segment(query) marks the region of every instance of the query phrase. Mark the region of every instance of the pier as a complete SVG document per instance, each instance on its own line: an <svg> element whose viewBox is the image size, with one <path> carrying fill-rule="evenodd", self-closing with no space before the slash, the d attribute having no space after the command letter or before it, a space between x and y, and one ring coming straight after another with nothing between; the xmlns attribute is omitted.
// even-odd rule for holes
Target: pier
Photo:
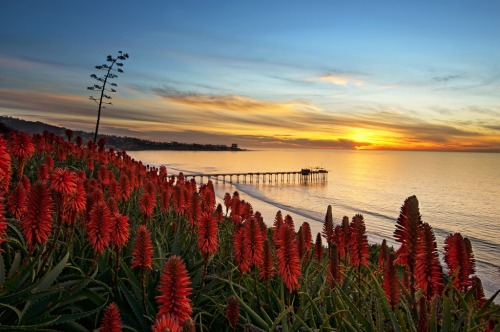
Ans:
<svg viewBox="0 0 500 332"><path fill-rule="evenodd" d="M218 182L220 180L226 182L226 177L229 181L229 183L233 183L233 179L238 183L260 183L297 182L301 183L303 182L307 183L312 182L326 182L327 180L328 171L322 168L316 168L312 169L306 168L299 171L291 172L259 172L237 173L224 173L202 174L183 174L185 179L192 178L196 180L196 178L200 178L202 184L204 178L213 179Z"/></svg>

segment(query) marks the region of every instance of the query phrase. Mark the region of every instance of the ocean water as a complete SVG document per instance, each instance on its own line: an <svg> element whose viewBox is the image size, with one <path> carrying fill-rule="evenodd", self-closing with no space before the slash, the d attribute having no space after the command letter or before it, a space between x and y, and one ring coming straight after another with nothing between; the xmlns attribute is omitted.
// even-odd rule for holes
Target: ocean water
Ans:
<svg viewBox="0 0 500 332"><path fill-rule="evenodd" d="M276 211L281 210L284 216L289 213L297 226L306 221L310 223L314 238L321 231L328 204L332 206L334 222L339 223L344 215L350 218L360 212L364 217L370 243L381 243L385 238L390 245L398 246L393 236L400 209L406 198L412 195L417 196L423 221L431 225L435 234L439 252L442 257L445 238L451 233L459 232L471 241L476 262L476 273L482 280L486 296L490 296L500 288L500 154L483 153L393 151L294 150L272 150L228 152L160 151L136 151L128 153L135 159L151 165L166 165L168 174L226 173L299 171L303 168L323 167L329 171L327 181L302 183L290 181L266 183L261 180L257 183L243 183L241 176L238 184L234 176L232 182L212 179L218 200L222 201L225 192L233 193L236 189L242 198L251 203L255 211L260 211L268 225L272 225Z"/></svg>

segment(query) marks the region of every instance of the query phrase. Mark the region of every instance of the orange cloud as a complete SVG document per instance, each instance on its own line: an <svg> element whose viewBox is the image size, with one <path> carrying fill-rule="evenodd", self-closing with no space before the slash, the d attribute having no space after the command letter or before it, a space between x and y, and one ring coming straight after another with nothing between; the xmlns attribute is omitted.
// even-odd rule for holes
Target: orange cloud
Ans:
<svg viewBox="0 0 500 332"><path fill-rule="evenodd" d="M168 89L154 89L153 92L157 95L167 100L172 103L212 110L222 110L234 112L239 112L261 114L265 114L270 112L275 113L287 113L293 111L314 110L319 112L320 109L312 105L301 102L289 102L281 103L264 101L242 96L232 95L209 95L194 93L186 93Z"/></svg>

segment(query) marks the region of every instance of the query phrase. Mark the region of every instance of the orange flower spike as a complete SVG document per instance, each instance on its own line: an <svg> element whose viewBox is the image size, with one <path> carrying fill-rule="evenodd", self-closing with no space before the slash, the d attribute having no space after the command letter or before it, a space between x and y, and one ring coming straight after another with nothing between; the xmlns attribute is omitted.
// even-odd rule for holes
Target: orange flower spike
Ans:
<svg viewBox="0 0 500 332"><path fill-rule="evenodd" d="M203 213L197 227L198 237L198 247L200 251L201 251L206 263L208 262L208 258L216 252L218 243L217 240L217 224L213 217L211 213Z"/></svg>
<svg viewBox="0 0 500 332"><path fill-rule="evenodd" d="M221 204L219 203L217 206L215 214L215 218L217 222L217 223L221 223L224 219L223 212L223 208Z"/></svg>
<svg viewBox="0 0 500 332"><path fill-rule="evenodd" d="M311 249L312 245L312 237L310 225L308 222L304 222L302 226L302 230L304 235L305 245L306 250L308 251Z"/></svg>
<svg viewBox="0 0 500 332"><path fill-rule="evenodd" d="M330 204L327 209L327 212L325 216L325 221L323 225L323 231L322 233L329 246L333 241L334 230L333 227L333 223L332 208Z"/></svg>
<svg viewBox="0 0 500 332"><path fill-rule="evenodd" d="M156 207L156 202L153 198L150 193L146 192L144 192L141 196L139 202L139 204L140 210L144 217L145 222L146 222L150 219L153 214L154 210L155 205Z"/></svg>
<svg viewBox="0 0 500 332"><path fill-rule="evenodd" d="M138 230L135 243L134 242L133 256L131 268L139 267L142 272L147 268L152 269L151 265L154 251L152 246L151 241L150 233L145 225L141 225Z"/></svg>
<svg viewBox="0 0 500 332"><path fill-rule="evenodd" d="M226 216L228 213L228 211L231 206L231 197L230 193L226 192L224 196L224 204L226 208Z"/></svg>
<svg viewBox="0 0 500 332"><path fill-rule="evenodd" d="M400 291L401 291L398 278L396 269L394 263L394 253L389 253L385 261L384 273L383 286L384 291L389 302L393 310L399 301L400 295Z"/></svg>
<svg viewBox="0 0 500 332"><path fill-rule="evenodd" d="M37 172L37 179L40 181L46 181L49 177L49 173L48 166L45 164L41 164Z"/></svg>
<svg viewBox="0 0 500 332"><path fill-rule="evenodd" d="M419 204L416 196L410 196L405 201L401 209L400 215L399 215L394 236L397 242L402 243L396 253L397 257L395 263L409 266L410 278L410 291L412 295L414 294L415 282L415 265L418 248L419 228L422 223L421 216L419 210Z"/></svg>
<svg viewBox="0 0 500 332"><path fill-rule="evenodd" d="M6 236L7 223L5 221L5 210L3 202L4 200L3 192L1 190L0 193L0 246L1 244L1 243L7 241L4 239ZM0 252L4 252L3 251L0 247Z"/></svg>
<svg viewBox="0 0 500 332"><path fill-rule="evenodd" d="M234 257L239 269L241 273L246 273L249 269L250 262L249 257L249 250L245 236L245 231L244 227L240 224L236 224L234 232L234 242L233 246L234 252Z"/></svg>
<svg viewBox="0 0 500 332"><path fill-rule="evenodd" d="M179 321L182 322L189 318L192 312L191 301L188 297L191 293L189 276L182 258L174 255L170 257L164 266L158 290L161 295L156 297L159 306L158 311L157 318L169 314Z"/></svg>
<svg viewBox="0 0 500 332"><path fill-rule="evenodd" d="M53 202L48 188L41 182L37 182L32 185L29 193L26 214L21 219L20 228L30 247L36 243L40 244L48 240L53 221L51 214L52 215Z"/></svg>
<svg viewBox="0 0 500 332"><path fill-rule="evenodd" d="M17 186L17 187L8 199L7 205L8 211L18 219L20 219L22 215L26 211L27 197L27 193L21 181Z"/></svg>
<svg viewBox="0 0 500 332"><path fill-rule="evenodd" d="M113 217L114 221L112 227L111 237L111 241L115 247L118 251L128 242L129 238L129 217L119 214L115 214Z"/></svg>
<svg viewBox="0 0 500 332"><path fill-rule="evenodd" d="M239 302L238 298L234 295L232 295L228 297L227 302L226 318L228 319L229 323L233 330L234 332L239 318Z"/></svg>
<svg viewBox="0 0 500 332"><path fill-rule="evenodd" d="M259 266L262 264L263 254L263 239L259 224L257 220L252 216L249 220L244 223L244 229L245 235L244 235L248 242L248 251L250 264L252 264L255 266Z"/></svg>
<svg viewBox="0 0 500 332"><path fill-rule="evenodd" d="M368 266L369 250L364 221L362 215L358 214L353 217L350 227L351 236L349 245L350 249L350 264L359 267L361 263L363 265Z"/></svg>
<svg viewBox="0 0 500 332"><path fill-rule="evenodd" d="M260 267L260 276L259 280L267 280L271 278L274 274L274 265L273 258L271 250L271 246L270 242L268 238L267 237L264 241L263 250L263 258L262 263Z"/></svg>
<svg viewBox="0 0 500 332"><path fill-rule="evenodd" d="M299 287L299 280L301 276L301 269L298 251L294 240L295 236L292 226L286 223L281 226L278 236L279 247L277 250L277 268L278 272L283 279L285 284L290 292Z"/></svg>
<svg viewBox="0 0 500 332"><path fill-rule="evenodd" d="M333 243L330 249L329 262L327 272L327 281L333 290L336 286L336 283L339 283L341 280L340 267L339 260L339 256L337 248L338 247L334 244Z"/></svg>
<svg viewBox="0 0 500 332"><path fill-rule="evenodd" d="M159 318L157 318L154 326L152 326L152 332L180 332L182 331L182 327L180 326L178 321L175 317L170 315L171 314L165 314L167 315L163 315Z"/></svg>
<svg viewBox="0 0 500 332"><path fill-rule="evenodd" d="M433 295L441 293L443 288L442 275L442 269L439 260L435 238L431 226L424 222L420 227L420 234L418 244L418 249L416 259L416 269L415 274L418 287L422 289L425 295L427 295L427 299L431 299Z"/></svg>
<svg viewBox="0 0 500 332"><path fill-rule="evenodd" d="M113 301L106 309L101 323L100 332L120 332L122 331L121 324L121 320L119 310L116 304Z"/></svg>
<svg viewBox="0 0 500 332"><path fill-rule="evenodd" d="M75 193L77 185L76 184L77 178L75 173L71 172L67 169L55 168L50 175L50 189L59 194L66 196L70 195Z"/></svg>
<svg viewBox="0 0 500 332"><path fill-rule="evenodd" d="M10 151L13 156L18 160L20 164L24 165L24 163L34 152L34 145L32 142L31 136L29 134L22 132L18 132L12 137L12 141L10 143Z"/></svg>
<svg viewBox="0 0 500 332"><path fill-rule="evenodd" d="M1 137L0 138L0 190L2 190L7 191L9 187L11 174L10 175L11 169L11 163L10 156L7 150L7 144L5 140Z"/></svg>
<svg viewBox="0 0 500 332"><path fill-rule="evenodd" d="M323 257L323 251L322 238L321 233L317 233L317 237L316 238L314 254L316 259L319 261L320 263Z"/></svg>
<svg viewBox="0 0 500 332"><path fill-rule="evenodd" d="M279 229L283 223L283 219L282 214L280 209L276 214L275 219L273 225L273 243L276 249L278 246L278 237Z"/></svg>
<svg viewBox="0 0 500 332"><path fill-rule="evenodd" d="M110 241L111 233L112 219L109 213L109 210L105 202L101 201L95 202L89 215L89 220L86 224L87 235L87 239L90 243L96 253L102 254L104 250L108 245Z"/></svg>
<svg viewBox="0 0 500 332"><path fill-rule="evenodd" d="M449 275L452 276L458 267L459 271L454 281L455 287L461 291L466 291L470 285L470 280L469 278L470 274L474 273L474 259L469 240L464 238L459 232L454 234L451 234L446 238L444 250L445 250L444 259L448 267Z"/></svg>

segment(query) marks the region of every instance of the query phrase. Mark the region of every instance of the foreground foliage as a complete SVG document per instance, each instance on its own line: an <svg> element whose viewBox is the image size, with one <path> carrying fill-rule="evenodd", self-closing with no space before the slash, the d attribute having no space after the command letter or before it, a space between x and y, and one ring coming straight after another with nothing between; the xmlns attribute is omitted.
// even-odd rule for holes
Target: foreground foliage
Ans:
<svg viewBox="0 0 500 332"><path fill-rule="evenodd" d="M474 259L470 241L457 232L446 239L445 260L449 273L444 274L438 258L435 239L431 226L421 220L416 196L410 197L403 203L394 236L401 245L396 252L384 244L368 246L363 216L345 217L335 226L328 206L322 235L317 233L314 244L309 224L304 223L297 230L292 218L277 212L273 228L267 228L258 212L254 212L250 204L240 199L238 193L226 194L223 204L217 204L211 182L197 187L196 182L168 176L165 168L148 167L121 152L105 149L103 140L96 146L90 142L85 147L78 137L72 142L72 133L68 130L67 141L50 133L32 136L14 132L0 143L0 330L55 331L61 330L88 331L99 328L103 331L178 331L282 330L287 331L499 331L499 308L492 303L497 294L486 300L482 292L481 281L475 275Z"/></svg>

